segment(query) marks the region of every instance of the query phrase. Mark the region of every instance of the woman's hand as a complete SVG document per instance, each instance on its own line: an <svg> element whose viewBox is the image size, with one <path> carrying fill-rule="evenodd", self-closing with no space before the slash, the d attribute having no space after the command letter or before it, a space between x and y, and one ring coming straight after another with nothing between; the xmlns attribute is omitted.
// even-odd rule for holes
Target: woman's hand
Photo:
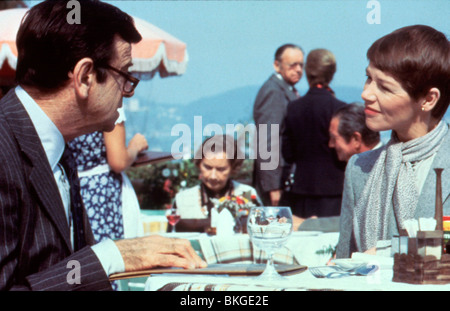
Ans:
<svg viewBox="0 0 450 311"><path fill-rule="evenodd" d="M109 165L114 172L119 173L129 168L135 161L139 153L148 148L148 142L142 134L136 134L130 141L127 148L126 143L126 132L124 123L118 123L111 132L104 132L104 138L106 149L107 160Z"/></svg>
<svg viewBox="0 0 450 311"><path fill-rule="evenodd" d="M148 143L146 139L142 134L138 133L133 136L133 137L129 142L128 147L127 149L131 156L135 155L135 157L141 152L147 149L148 149Z"/></svg>

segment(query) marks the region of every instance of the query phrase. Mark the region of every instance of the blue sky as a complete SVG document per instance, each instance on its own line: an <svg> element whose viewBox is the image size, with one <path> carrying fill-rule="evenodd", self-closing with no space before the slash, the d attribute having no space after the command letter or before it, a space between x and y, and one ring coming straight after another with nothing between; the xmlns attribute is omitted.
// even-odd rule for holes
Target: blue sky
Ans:
<svg viewBox="0 0 450 311"><path fill-rule="evenodd" d="M277 47L285 43L291 42L301 45L306 53L315 48L327 48L336 55L338 68L332 86L349 86L362 88L365 80L366 52L369 46L378 38L400 27L415 24L424 24L432 26L450 36L450 0L378 0L380 7L380 24L371 24L367 23L367 15L372 12L373 7L366 8L370 0L308 0L286 1L181 1L117 0L108 2L128 13L150 22L187 43L189 61L186 73L182 76L162 79L157 77L149 81L143 81L136 90L137 94L152 102L185 104L201 98L211 96L245 86L260 86L273 71L273 54ZM302 78L298 86L303 95L307 90L306 79ZM41 1L26 1L31 5Z"/></svg>
<svg viewBox="0 0 450 311"><path fill-rule="evenodd" d="M123 1L108 1L130 14L149 21L187 43L189 58L188 69L183 76L162 79L158 77L139 86L137 91L151 101L174 103L186 103L204 97L210 96L248 85L261 85L273 71L273 55L276 48L285 43L291 42L301 45L306 53L315 48L327 48L336 55L338 68L332 85L362 87L365 80L365 69L367 62L365 54L369 46L378 38L400 27L415 24L425 24L434 27L450 36L450 0L379 0L380 8L380 24L371 24L367 23L367 15L372 12L373 7L367 8L368 0L339 0L255 1ZM300 92L305 93L307 89L306 79L302 78L299 84Z"/></svg>

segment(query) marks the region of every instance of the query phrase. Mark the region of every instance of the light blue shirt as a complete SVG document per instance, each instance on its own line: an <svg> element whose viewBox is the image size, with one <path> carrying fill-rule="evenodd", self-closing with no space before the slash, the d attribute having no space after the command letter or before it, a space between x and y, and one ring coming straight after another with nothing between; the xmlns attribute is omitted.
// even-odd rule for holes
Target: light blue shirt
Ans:
<svg viewBox="0 0 450 311"><path fill-rule="evenodd" d="M63 136L56 126L40 107L24 89L19 86L14 90L17 96L23 105L29 116L35 128L40 139L55 178L62 199L67 220L72 232L69 210L70 202L70 195L67 181L62 167L58 164L64 151L65 143ZM119 250L115 244L111 239L107 239L91 247L101 263L105 271L108 276L114 273L123 272L125 269L123 260ZM73 244L73 235L70 236Z"/></svg>

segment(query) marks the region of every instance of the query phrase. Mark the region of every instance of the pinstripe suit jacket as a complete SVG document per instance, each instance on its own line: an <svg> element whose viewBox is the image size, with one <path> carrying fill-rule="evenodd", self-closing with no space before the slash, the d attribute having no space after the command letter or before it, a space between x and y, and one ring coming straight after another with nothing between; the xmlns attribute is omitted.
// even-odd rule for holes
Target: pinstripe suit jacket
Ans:
<svg viewBox="0 0 450 311"><path fill-rule="evenodd" d="M353 223L355 215L354 212L354 207L360 196L371 171L382 150L388 146L386 146L370 151L355 155L350 159L346 169L343 198L340 221L340 236L336 254L338 258L346 257L350 257L353 252L360 252L365 250L357 249L356 243L359 233L354 231ZM415 219L422 217L434 217L435 212L436 190L436 174L433 168L443 168L442 177L442 195L444 215L450 216L450 130L446 136L434 159L431 167L426 179L421 193L419 197L417 208L415 212Z"/></svg>
<svg viewBox="0 0 450 311"><path fill-rule="evenodd" d="M70 241L70 232L59 191L42 145L34 127L26 111L14 91L10 91L0 102L0 271L0 290L107 290L111 288L108 278L95 254L89 246L74 253ZM79 262L81 282L73 282L70 272L76 272L70 260L75 260ZM85 224L89 229L87 239L91 245L94 240L85 214Z"/></svg>

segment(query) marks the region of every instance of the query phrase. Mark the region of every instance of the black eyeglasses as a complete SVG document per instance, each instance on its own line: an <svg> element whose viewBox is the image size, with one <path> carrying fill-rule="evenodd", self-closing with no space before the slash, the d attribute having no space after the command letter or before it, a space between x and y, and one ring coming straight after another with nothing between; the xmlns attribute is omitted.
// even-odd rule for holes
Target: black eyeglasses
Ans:
<svg viewBox="0 0 450 311"><path fill-rule="evenodd" d="M105 65L104 68L109 69L117 73L126 79L123 87L123 91L124 95L131 95L137 86L140 81L139 79L135 77L128 73L124 72L109 65Z"/></svg>

